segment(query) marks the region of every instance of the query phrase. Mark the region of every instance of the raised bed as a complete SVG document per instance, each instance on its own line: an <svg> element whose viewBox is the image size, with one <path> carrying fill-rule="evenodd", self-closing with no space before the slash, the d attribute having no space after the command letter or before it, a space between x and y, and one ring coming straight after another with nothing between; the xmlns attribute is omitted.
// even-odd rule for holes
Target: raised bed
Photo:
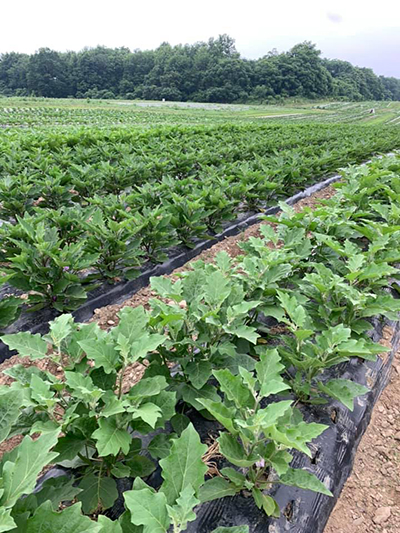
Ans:
<svg viewBox="0 0 400 533"><path fill-rule="evenodd" d="M120 282L115 285L104 283L94 291L88 293L88 297L84 304L72 313L76 320L82 322L89 320L92 316L95 309L112 304L118 304L133 295L148 284L151 277L169 274L214 245L228 237L239 234L247 228L259 222L261 216L276 214L279 210L279 206L273 206L260 213L244 213L233 222L227 224L221 233L214 235L212 239L199 240L192 249L181 246L169 251L169 256L168 260L158 265L147 264L141 269L141 273L135 280ZM48 332L48 322L61 314L55 310L49 308L33 313L23 313L19 319L3 330L2 334L9 334L21 331L28 331L43 334ZM292 205L339 180L341 176L337 174L309 187L286 200L287 204ZM6 345L0 340L0 363L9 358L12 354Z"/></svg>

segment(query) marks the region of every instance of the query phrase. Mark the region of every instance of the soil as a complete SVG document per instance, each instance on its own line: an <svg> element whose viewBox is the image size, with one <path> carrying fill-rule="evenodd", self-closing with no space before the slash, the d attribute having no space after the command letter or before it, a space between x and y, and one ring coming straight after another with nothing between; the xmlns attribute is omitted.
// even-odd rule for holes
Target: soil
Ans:
<svg viewBox="0 0 400 533"><path fill-rule="evenodd" d="M325 533L400 533L400 352L396 354L390 383L383 393L374 410L371 422L360 444L355 459L353 472L347 482L325 529ZM169 277L175 277L177 273L190 269L193 261L202 260L210 263L218 252L225 251L233 258L242 253L238 245L252 236L259 236L260 224L255 224L237 236L226 238L198 256L192 261L172 273ZM135 307L141 305L148 307L148 300L156 295L147 286L121 304L108 306L95 310L92 321L97 321L100 327L107 329L118 324L117 312L125 306ZM334 187L328 187L299 202L293 207L297 212L306 207L314 208L321 199L328 199L336 193ZM136 363L125 370L124 391L140 379L145 369L144 365ZM13 356L0 365L0 385L7 385L12 379L4 375L1 371L18 363L28 367L33 363L26 358ZM18 435L0 444L0 455L14 448L22 440ZM37 360L34 364L59 376L63 375L60 368L45 360Z"/></svg>
<svg viewBox="0 0 400 533"><path fill-rule="evenodd" d="M373 411L371 422L359 445L355 458L353 470L331 515L324 533L400 533L400 352L396 354L393 364L390 383L383 392Z"/></svg>

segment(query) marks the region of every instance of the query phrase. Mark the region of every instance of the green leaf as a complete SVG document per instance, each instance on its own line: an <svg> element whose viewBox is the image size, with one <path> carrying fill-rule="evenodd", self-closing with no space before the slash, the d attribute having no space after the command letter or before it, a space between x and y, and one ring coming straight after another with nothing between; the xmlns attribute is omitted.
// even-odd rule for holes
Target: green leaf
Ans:
<svg viewBox="0 0 400 533"><path fill-rule="evenodd" d="M155 376L151 378L143 378L131 388L127 396L132 399L140 399L144 398L158 395L161 391L167 388L168 384L164 376Z"/></svg>
<svg viewBox="0 0 400 533"><path fill-rule="evenodd" d="M357 277L360 281L372 279L380 279L383 277L388 277L398 272L397 269L385 263L375 264L377 263L371 263L363 269L361 275Z"/></svg>
<svg viewBox="0 0 400 533"><path fill-rule="evenodd" d="M16 422L19 417L23 403L23 392L16 390L10 390L3 394L0 394L0 442L3 442L8 436L14 423Z"/></svg>
<svg viewBox="0 0 400 533"><path fill-rule="evenodd" d="M34 400L40 405L45 405L50 408L54 406L57 402L54 398L55 392L50 391L50 384L39 377L33 373L31 380L30 387L32 400Z"/></svg>
<svg viewBox="0 0 400 533"><path fill-rule="evenodd" d="M17 350L20 356L27 356L32 360L46 357L48 349L48 343L38 334L34 335L28 332L20 332L20 333L1 336L1 340L12 350Z"/></svg>
<svg viewBox="0 0 400 533"><path fill-rule="evenodd" d="M170 517L175 528L181 531L186 530L188 522L196 520L196 515L193 511L193 508L201 502L194 496L195 492L193 488L189 485L184 488L184 489L173 507L167 505L168 513Z"/></svg>
<svg viewBox="0 0 400 533"><path fill-rule="evenodd" d="M85 514L89 514L96 510L100 506L103 511L111 507L114 503L118 496L118 492L115 480L109 477L104 477L93 474L89 474L82 479L79 484L79 488L83 491L78 494L77 498L82 504L82 508Z"/></svg>
<svg viewBox="0 0 400 533"><path fill-rule="evenodd" d="M233 401L238 409L245 407L252 407L254 404L254 399L248 388L244 385L240 376L234 375L228 370L224 369L219 370L214 370L213 373L220 385L220 389L225 393L229 400Z"/></svg>
<svg viewBox="0 0 400 533"><path fill-rule="evenodd" d="M261 490L253 486L252 493L253 497L258 508L263 509L265 513L269 516L280 517L280 511L279 506L275 500L271 497L267 495L263 494Z"/></svg>
<svg viewBox="0 0 400 533"><path fill-rule="evenodd" d="M13 519L10 515L12 510L10 509L6 509L4 507L0 508L0 533L3 533L12 530L16 527L16 524Z"/></svg>
<svg viewBox="0 0 400 533"><path fill-rule="evenodd" d="M297 469L289 468L285 474L280 477L280 482L286 485L293 486L321 493L329 496L333 496L332 494L318 478L314 475L306 471L301 469Z"/></svg>
<svg viewBox="0 0 400 533"><path fill-rule="evenodd" d="M253 465L257 460L257 456L252 454L248 455L247 454L242 446L235 437L227 433L222 433L217 440L219 444L220 452L233 464L240 467L248 467Z"/></svg>
<svg viewBox="0 0 400 533"><path fill-rule="evenodd" d="M130 476L131 472L131 470L129 466L124 464L120 462L119 462L115 464L111 470L111 473L114 477L119 478L125 478Z"/></svg>
<svg viewBox="0 0 400 533"><path fill-rule="evenodd" d="M113 332L115 336L122 334L127 340L129 344L131 344L141 337L145 331L148 320L143 306L131 307L126 306L118 313L119 323Z"/></svg>
<svg viewBox="0 0 400 533"><path fill-rule="evenodd" d="M147 449L151 456L155 459L161 459L166 457L169 455L172 443L170 436L164 433L160 433L154 437L148 445Z"/></svg>
<svg viewBox="0 0 400 533"><path fill-rule="evenodd" d="M200 389L196 389L189 384L186 383L181 386L180 390L183 400L187 403L193 406L196 410L201 410L203 406L200 404L199 399L208 399L212 401L220 401L220 398L216 391L215 387L211 385L207 384Z"/></svg>
<svg viewBox="0 0 400 533"><path fill-rule="evenodd" d="M93 359L97 367L103 367L105 372L108 374L114 372L119 360L119 353L115 349L114 344L109 343L106 338L100 338L102 339L78 341L78 344L89 359Z"/></svg>
<svg viewBox="0 0 400 533"><path fill-rule="evenodd" d="M318 387L322 392L344 404L352 412L354 408L354 399L371 391L368 388L364 386L345 379L332 379L324 385L320 381L317 383Z"/></svg>
<svg viewBox="0 0 400 533"><path fill-rule="evenodd" d="M57 443L54 449L54 451L59 453L56 463L62 462L66 460L73 460L82 449L86 441L84 438L77 435L68 434L64 437L59 438Z"/></svg>
<svg viewBox="0 0 400 533"><path fill-rule="evenodd" d="M207 449L206 445L201 444L199 436L194 428L191 423L182 433L178 439L174 439L172 445L170 454L159 462L162 469L162 476L164 480L160 490L166 496L168 505L173 505L181 493L186 486L191 485L196 492L204 481L204 476L207 470L207 466L203 463L202 458Z"/></svg>
<svg viewBox="0 0 400 533"><path fill-rule="evenodd" d="M266 428L272 425L276 424L276 422L290 410L293 402L292 400L285 400L287 401L274 402L270 404L264 409L259 409L254 416L250 419L248 419L247 427L251 428L253 424L255 427L260 426Z"/></svg>
<svg viewBox="0 0 400 533"><path fill-rule="evenodd" d="M306 314L305 310L299 303L295 296L290 296L282 291L277 291L278 297L283 307L291 319L298 328L303 328L306 321Z"/></svg>
<svg viewBox="0 0 400 533"><path fill-rule="evenodd" d="M254 345L257 344L257 339L261 336L257 332L255 328L244 325L240 325L238 326L223 326L224 331L233 335L237 336L238 338L242 338L247 340Z"/></svg>
<svg viewBox="0 0 400 533"><path fill-rule="evenodd" d="M151 403L159 407L161 415L161 417L157 419L156 427L163 427L165 422L173 417L175 413L176 401L176 391L162 391L156 396L152 397Z"/></svg>
<svg viewBox="0 0 400 533"><path fill-rule="evenodd" d="M282 451L275 452L272 457L269 458L268 461L275 470L279 476L285 473L288 469L289 465L293 458L293 456L288 452L284 450L280 450Z"/></svg>
<svg viewBox="0 0 400 533"><path fill-rule="evenodd" d="M150 475L154 471L156 467L153 461L147 457L139 454L129 458L129 460L125 462L130 468L130 473L131 477L139 477L144 478Z"/></svg>
<svg viewBox="0 0 400 533"><path fill-rule="evenodd" d="M95 402L103 395L104 391L95 387L90 377L77 372L71 371L65 371L65 381L67 385L73 392L75 397L83 400L89 403Z"/></svg>
<svg viewBox="0 0 400 533"><path fill-rule="evenodd" d="M128 454L131 442L131 437L126 429L118 427L117 419L113 417L109 418L102 418L98 420L99 428L91 436L97 441L96 446L100 457L111 455L117 456L121 449L124 454Z"/></svg>
<svg viewBox="0 0 400 533"><path fill-rule="evenodd" d="M157 493L153 492L150 489L146 488L141 490L133 490L124 492L124 497L127 509L130 511L132 524L139 526L143 526L143 533L167 533L170 523L170 519L167 512L167 500L165 494L161 492Z"/></svg>
<svg viewBox="0 0 400 533"><path fill-rule="evenodd" d="M170 420L173 430L180 436L183 431L190 423L190 419L185 415L180 413L176 413Z"/></svg>
<svg viewBox="0 0 400 533"><path fill-rule="evenodd" d="M214 307L220 304L222 304L229 295L231 291L231 285L228 279L219 271L215 271L210 275L208 275L204 289L204 296L207 303Z"/></svg>
<svg viewBox="0 0 400 533"><path fill-rule="evenodd" d="M280 362L281 360L278 351L275 349L269 349L262 352L260 356L260 360L256 365L257 378L261 386L260 395L263 397L267 397L274 394L290 389L289 385L286 385L283 380L281 374L285 367Z"/></svg>
<svg viewBox="0 0 400 533"><path fill-rule="evenodd" d="M252 310L258 307L262 302L261 301L257 301L253 300L255 301L244 301L239 304L235 305L230 308L228 308L228 312L231 312L232 316L235 317L246 315Z"/></svg>
<svg viewBox="0 0 400 533"><path fill-rule="evenodd" d="M225 467L220 470L221 474L226 477L239 489L243 488L245 485L246 480L246 476L238 471L230 467Z"/></svg>
<svg viewBox="0 0 400 533"><path fill-rule="evenodd" d="M73 318L71 314L64 314L49 323L50 329L49 333L48 338L50 338L54 345L60 346L62 341L72 332L72 328Z"/></svg>
<svg viewBox="0 0 400 533"><path fill-rule="evenodd" d="M212 373L212 364L208 361L197 361L197 360L188 364L185 369L185 373L189 378L192 384L196 389L200 389L206 384L210 377Z"/></svg>
<svg viewBox="0 0 400 533"><path fill-rule="evenodd" d="M347 266L350 272L355 273L355 272L359 272L361 268L365 261L365 257L361 254L356 254L358 255L352 255L349 259L347 263Z"/></svg>
<svg viewBox="0 0 400 533"><path fill-rule="evenodd" d="M37 477L45 465L51 464L58 454L50 451L58 441L59 430L52 433L48 433L41 435L38 439L34 441L27 435L19 445L12 452L4 454L1 462L3 482L2 485L3 492L0 499L0 506L8 507L12 507L18 499L24 494L30 494L33 490L35 486Z"/></svg>
<svg viewBox="0 0 400 533"><path fill-rule="evenodd" d="M351 334L351 329L343 326L343 324L338 324L337 326L329 328L328 330L322 332L321 337L325 339L328 347L331 348L340 344L346 341L350 338Z"/></svg>
<svg viewBox="0 0 400 533"><path fill-rule="evenodd" d="M181 288L181 283L173 283L169 278L162 276L150 277L150 283L151 287L157 294L163 298L173 299L177 301L182 301Z"/></svg>
<svg viewBox="0 0 400 533"><path fill-rule="evenodd" d="M343 342L338 346L338 350L340 354L348 357L355 356L368 360L375 361L376 359L375 355L390 351L390 348L384 346L378 343L369 342L364 339L350 339L349 341Z"/></svg>
<svg viewBox="0 0 400 533"><path fill-rule="evenodd" d="M207 409L208 412L230 432L234 435L238 433L237 429L234 426L233 422L235 415L235 411L232 407L228 407L223 403L221 401L215 402L205 399L197 399L198 402Z"/></svg>
<svg viewBox="0 0 400 533"><path fill-rule="evenodd" d="M36 375L44 380L49 379L47 380L57 379L52 376L40 370L36 366L26 367L20 364L17 364L10 368L3 370L2 373L11 377L23 385L29 385L31 381L32 375Z"/></svg>
<svg viewBox="0 0 400 533"><path fill-rule="evenodd" d="M161 410L159 406L151 402L143 404L137 408L131 407L133 408L128 408L128 412L130 412L133 420L139 418L148 424L153 428L155 427L157 420L162 415Z"/></svg>
<svg viewBox="0 0 400 533"><path fill-rule="evenodd" d="M60 502L65 501L72 501L81 491L81 489L73 485L76 481L65 476L61 476L56 478L50 478L45 481L44 482L40 491L35 493L35 496L38 506L47 501L51 502L54 510L58 510Z"/></svg>
<svg viewBox="0 0 400 533"><path fill-rule="evenodd" d="M98 533L100 529L100 525L89 518L81 514L81 504L76 504L66 508L60 512L53 511L51 503L47 501L40 506L36 511L33 517L28 519L25 533Z"/></svg>
<svg viewBox="0 0 400 533"><path fill-rule="evenodd" d="M300 422L295 426L287 428L284 424L283 427L270 426L266 431L270 437L272 439L279 443L283 444L290 448L294 448L304 453L309 457L311 457L311 453L307 445L310 441L318 436L329 427L322 424Z"/></svg>
<svg viewBox="0 0 400 533"><path fill-rule="evenodd" d="M98 533L124 533L123 529L121 525L118 521L113 521L107 517L103 515L99 515L98 518L98 523L101 527L101 528Z"/></svg>
<svg viewBox="0 0 400 533"><path fill-rule="evenodd" d="M134 362L140 359L145 357L148 353L153 351L157 349L167 338L163 335L155 334L151 334L146 333L142 337L131 343L130 354L129 362Z"/></svg>
<svg viewBox="0 0 400 533"><path fill-rule="evenodd" d="M232 483L218 476L206 481L200 488L198 492L198 497L202 503L210 501L228 496L234 496L238 491L237 487Z"/></svg>
<svg viewBox="0 0 400 533"><path fill-rule="evenodd" d="M123 533L143 533L143 529L142 526L137 526L132 523L131 519L131 515L128 509L119 517L118 522L121 525ZM105 532L100 532L103 533L107 533Z"/></svg>

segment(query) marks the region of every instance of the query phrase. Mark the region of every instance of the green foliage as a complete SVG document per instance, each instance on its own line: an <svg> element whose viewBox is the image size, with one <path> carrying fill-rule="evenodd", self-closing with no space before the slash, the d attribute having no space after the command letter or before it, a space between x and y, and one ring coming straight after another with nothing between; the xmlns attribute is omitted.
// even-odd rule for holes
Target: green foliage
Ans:
<svg viewBox="0 0 400 533"><path fill-rule="evenodd" d="M178 533L185 530L188 522L196 518L193 508L201 501L195 496L204 482L204 477L207 467L202 461L202 456L208 447L201 444L199 437L191 423L182 433L180 437L174 440L169 454L166 458L160 461L162 472L163 482L158 492L148 487L142 482L135 481L133 490L124 493L126 505L131 514L131 519L134 525L143 526L143 533L157 532L166 533L172 523L174 533Z"/></svg>
<svg viewBox="0 0 400 533"><path fill-rule="evenodd" d="M291 449L312 457L309 444L325 430L325 425L304 422L296 403L325 403L328 396L352 409L356 398L368 392L366 386L342 378L337 365L350 359L373 360L386 348L369 340L370 318L381 315L397 320L400 307L387 286L398 287L398 243L400 214L393 197L400 193L397 158L372 162L367 171L349 170L335 197L315 209L297 213L283 203L280 219L269 217L277 225L260 227L262 237L252 238L242 245L244 255L234 260L225 253L216 256L214 265L198 261L175 281L160 277L151 279L152 290L159 296L150 301L150 309L125 307L118 315L118 325L105 332L94 323L77 325L68 313L51 322L49 334L43 336L22 332L1 337L9 348L32 360L45 359L62 368L62 378L32 366L15 365L3 372L15 381L0 388L0 439L22 434L22 444L1 458L0 530L11 531L23 524L26 531L52 531L56 529L125 533L184 531L196 517L194 510L199 503L250 492L258 508L270 516L279 516L280 509L268 491L275 482L332 495L324 483L307 470L293 468ZM187 404L224 426L218 437L219 451L228 463L217 477L205 480L207 467L202 460L207 449L188 418ZM118 500L117 479L134 478L133 489L125 493L126 512L114 523L101 514ZM56 463L74 469L74 479L48 479L39 491L33 492L38 473L47 465ZM128 366L143 361L147 367L141 380L127 389L123 377ZM157 492L143 481L155 470L158 459L163 483ZM59 502L74 500L81 502L59 511ZM100 513L97 524L83 514ZM265 321L262 315L275 319L278 329ZM179 166L183 174L188 170L184 159ZM168 419L174 432L164 432Z"/></svg>
<svg viewBox="0 0 400 533"><path fill-rule="evenodd" d="M392 77L377 76L371 69L356 67L345 61L322 59L315 45L307 41L295 45L289 51L280 53L263 51L261 58L251 61L242 58L236 49L234 38L224 34L204 42L174 46L164 43L153 50L131 52L125 47L112 49L101 46L76 52L59 52L44 47L30 55L11 52L2 55L0 66L0 88L5 95L24 95L33 94L48 98L61 98L74 97L92 99L114 99L118 96L127 99L140 98L173 101L229 102L250 100L257 101L273 101L285 96L344 98L348 100L382 99L399 99L399 80Z"/></svg>
<svg viewBox="0 0 400 533"><path fill-rule="evenodd" d="M311 455L307 447L309 440L316 437L323 432L326 426L314 423L304 424L298 411L292 408L292 400L285 400L269 404L265 407L260 406L263 400L274 393L274 389L283 390L288 388L279 372L283 368L276 350L264 350L260 353L261 357L254 374L240 367L240 376L232 376L228 379L228 373L223 370L213 372L224 395L221 402L212 402L202 399L197 400L227 429L217 438L220 452L229 462L245 471L245 475L226 467L222 472L224 479L217 478L207 481L202 488L200 495L202 502L237 493L244 488L251 491L258 507L263 509L268 515L279 516L279 508L276 502L262 491L278 480L304 488L315 490L331 495L322 483L309 473L288 468L293 456L287 450L294 448ZM222 406L229 411L229 417L224 418L220 416ZM275 385L266 389L265 385L272 381Z"/></svg>

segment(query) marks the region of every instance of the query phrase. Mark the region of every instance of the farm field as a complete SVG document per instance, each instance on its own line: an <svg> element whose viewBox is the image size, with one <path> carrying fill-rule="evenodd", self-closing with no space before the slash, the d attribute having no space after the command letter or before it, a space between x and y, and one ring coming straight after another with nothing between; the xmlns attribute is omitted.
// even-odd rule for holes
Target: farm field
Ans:
<svg viewBox="0 0 400 533"><path fill-rule="evenodd" d="M228 122L263 122L268 120L334 123L400 124L400 102L332 102L298 103L293 101L280 105L209 104L150 101L92 100L29 98L0 98L0 127L8 127L17 126L27 128L33 127L66 126L88 126L101 127L126 125L144 127L151 127L158 124L208 124ZM375 109L375 114L370 114L371 109Z"/></svg>
<svg viewBox="0 0 400 533"><path fill-rule="evenodd" d="M167 258L166 250L178 245L192 248L197 240L211 237L241 212L258 212L295 193L348 163L358 163L377 153L384 153L400 146L400 137L396 126L308 124L232 123L226 122L221 124L156 126L149 128L62 128L58 127L30 129L12 128L5 130L0 140L0 232L3 281L18 291L0 301L3 317L0 322L3 327L17 318L21 310L38 310L43 307L51 307L61 312L74 310L84 301L94 284L106 281L111 284L135 277L145 263L159 263ZM22 291L26 300L18 298Z"/></svg>
<svg viewBox="0 0 400 533"><path fill-rule="evenodd" d="M260 234L241 244L243 255L233 259L223 252L211 263L196 263L176 281L160 277L150 280L156 297L149 301L149 309L126 307L119 312L119 323L105 332L94 323L79 326L68 313L52 322L48 336L21 333L1 336L8 346L35 363L48 361L49 367L15 365L4 371L11 381L1 388L0 405L3 415L0 437L23 436L22 443L2 458L1 467L12 475L4 477L4 492L0 499L4 531L12 531L22 521L32 528L45 523L52 533L61 519L84 531L126 533L133 524L140 532L151 531L157 522L159 531L166 533L172 523L177 531L185 531L200 514L221 497L230 503L233 495L240 510L243 489L250 492L252 499L245 498L246 506L263 515L266 528L282 513L269 487L272 475L275 487L294 486L331 496L333 480L313 464L311 443L329 429L327 425L304 419L308 406L340 405L351 412L358 397L368 394L368 386L342 377L343 364L356 356L365 366L390 349L369 339L370 318L377 315L396 320L400 307L392 292L385 290L391 278L398 289L399 233L400 158L377 159L365 167L354 167L345 172L334 196L315 209L298 212L286 206L280 216L269 217ZM185 405L220 422L213 427L220 454L214 457L211 444L202 443ZM46 465L55 463L74 468L77 484L63 476L47 481L30 499L28 508L21 496L32 492L38 474ZM220 515L215 526L233 526L228 533L249 532L238 524L241 513ZM138 383L124 383L125 370L132 364L146 361L144 375ZM136 478L132 487L125 489L123 503L116 505L119 478ZM159 462L162 478L155 489L148 485ZM302 455L309 457L307 470L296 465ZM158 433L171 419L172 433ZM259 312L276 322L259 322ZM170 364L179 365L180 373L170 373ZM132 429L148 440L131 436ZM35 441L28 435L40 433ZM207 526L206 532L219 530Z"/></svg>
<svg viewBox="0 0 400 533"><path fill-rule="evenodd" d="M242 510L250 508L261 527L301 519L301 510L279 507L285 490L311 491L325 503L338 496L336 483L321 466L317 453L325 434L337 430L331 408L348 417L364 403L375 383L353 380L354 360L367 376L375 362L390 361L391 350L370 337L376 319L393 325L399 317L400 157L398 153L358 166L371 157L400 149L400 104L384 102L296 104L269 106L103 101L15 99L0 100L0 268L2 287L0 306L1 341L17 353L18 361L3 368L0 389L0 443L14 442L0 460L0 531L15 533L58 532L63 524L63 533L168 533L254 533L242 521ZM104 329L94 322L79 325L72 315L99 285L107 290L138 276L146 267L164 262L175 249L191 250L200 240L210 240L230 222L279 204L282 213L266 217L257 235L240 244L240 255L218 254L211 263L195 262L177 277L152 277L151 296L144 306L125 306ZM342 176L330 198L301 212L283 203L290 196L338 171ZM51 309L55 316L46 335L17 330L25 318ZM37 478L53 464L68 470L36 487ZM126 378L138 364L142 370L140 381ZM214 510L220 507L232 510L224 515ZM203 517L215 516L212 525Z"/></svg>

